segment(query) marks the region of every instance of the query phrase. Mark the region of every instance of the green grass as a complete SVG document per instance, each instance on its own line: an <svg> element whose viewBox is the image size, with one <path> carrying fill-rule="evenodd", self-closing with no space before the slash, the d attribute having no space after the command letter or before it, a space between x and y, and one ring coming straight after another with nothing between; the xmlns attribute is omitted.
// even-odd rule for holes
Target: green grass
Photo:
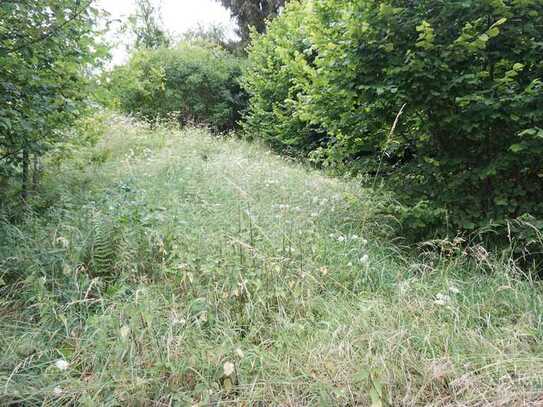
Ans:
<svg viewBox="0 0 543 407"><path fill-rule="evenodd" d="M211 137L205 130L150 129L117 117L111 120L109 133L94 147L83 148L61 163L49 162L41 189L22 219L13 221L5 208L0 233L0 405L38 405L243 405L247 406L358 405L537 405L543 401L543 304L540 283L522 277L508 261L498 261L478 247L463 255L461 247L409 256L394 246L383 230L389 222L378 216L379 194L360 187L356 180L337 179L274 155L262 147L232 138ZM70 363L64 371L55 365L60 359Z"/></svg>

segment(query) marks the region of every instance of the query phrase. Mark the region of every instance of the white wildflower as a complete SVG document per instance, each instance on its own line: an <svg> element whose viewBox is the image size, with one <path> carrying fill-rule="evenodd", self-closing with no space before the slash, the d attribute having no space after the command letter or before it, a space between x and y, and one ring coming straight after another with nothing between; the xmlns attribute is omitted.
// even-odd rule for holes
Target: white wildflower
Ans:
<svg viewBox="0 0 543 407"><path fill-rule="evenodd" d="M234 364L230 362L226 362L223 367L224 373L225 376L229 377L233 374L235 369L235 365Z"/></svg>
<svg viewBox="0 0 543 407"><path fill-rule="evenodd" d="M58 243L61 247L65 249L69 247L70 243L65 237L64 237L61 236L56 239L56 243Z"/></svg>
<svg viewBox="0 0 543 407"><path fill-rule="evenodd" d="M360 264L365 265L367 265L369 262L369 256L366 254L362 256L359 260Z"/></svg>
<svg viewBox="0 0 543 407"><path fill-rule="evenodd" d="M121 338L127 338L129 336L130 332L130 328L127 326L125 325L120 328L120 334Z"/></svg>
<svg viewBox="0 0 543 407"><path fill-rule="evenodd" d="M70 364L66 360L62 359L58 359L55 363L56 368L57 368L62 371L63 371L67 370Z"/></svg>
<svg viewBox="0 0 543 407"><path fill-rule="evenodd" d="M405 292L409 291L410 286L410 282L406 280L407 281L401 281L398 285L399 292L402 294L407 293Z"/></svg>
<svg viewBox="0 0 543 407"><path fill-rule="evenodd" d="M361 242L363 246L364 244L364 246L368 244L368 241L366 239L362 239Z"/></svg>
<svg viewBox="0 0 543 407"><path fill-rule="evenodd" d="M54 396L58 396L57 397L62 395L63 393L63 389L61 387L57 386L53 389L53 392Z"/></svg>
<svg viewBox="0 0 543 407"><path fill-rule="evenodd" d="M359 239L359 236L355 234L351 236L352 241L353 240L355 240Z"/></svg>
<svg viewBox="0 0 543 407"><path fill-rule="evenodd" d="M436 300L434 302L435 304L440 305L445 305L449 303L451 299L448 295L440 293L439 292L436 296Z"/></svg>
<svg viewBox="0 0 543 407"><path fill-rule="evenodd" d="M453 285L449 287L449 291L454 294L456 294L460 293L460 290L455 286Z"/></svg>
<svg viewBox="0 0 543 407"><path fill-rule="evenodd" d="M337 240L340 242L344 242L346 239L344 236L340 235L337 237Z"/></svg>
<svg viewBox="0 0 543 407"><path fill-rule="evenodd" d="M240 359L244 357L244 352L239 348L238 347L235 351L236 354Z"/></svg>

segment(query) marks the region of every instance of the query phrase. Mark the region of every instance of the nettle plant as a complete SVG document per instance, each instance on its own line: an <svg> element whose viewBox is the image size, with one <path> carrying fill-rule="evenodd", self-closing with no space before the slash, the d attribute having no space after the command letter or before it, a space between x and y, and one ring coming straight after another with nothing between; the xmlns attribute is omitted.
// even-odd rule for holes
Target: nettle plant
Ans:
<svg viewBox="0 0 543 407"><path fill-rule="evenodd" d="M274 88L301 89L295 93L298 102L289 117L299 118L302 128L313 127L321 139L312 145L313 155L331 164L366 172L387 180L405 203L429 202L431 207L448 214L448 220L454 229L471 230L480 225L512 219L528 212L537 217L543 216L543 44L543 2L539 0L469 0L449 2L394 0L314 0L306 3L300 30L290 34L294 37L301 35L310 69L305 76L275 77ZM257 100L265 97L270 86L263 77L262 83L253 84L251 109L258 108ZM279 52L271 47L267 56L251 57L259 69L264 70L269 60ZM278 138L283 136L280 123L269 124L262 120L260 126ZM273 35L273 27L297 13L297 6L290 6L284 14L273 22L268 35ZM292 71L301 63L294 58L282 61L281 71ZM284 93L274 103L287 106L289 99ZM253 46L252 52L262 52L262 38ZM394 132L389 130L405 105ZM296 141L305 145L303 132Z"/></svg>

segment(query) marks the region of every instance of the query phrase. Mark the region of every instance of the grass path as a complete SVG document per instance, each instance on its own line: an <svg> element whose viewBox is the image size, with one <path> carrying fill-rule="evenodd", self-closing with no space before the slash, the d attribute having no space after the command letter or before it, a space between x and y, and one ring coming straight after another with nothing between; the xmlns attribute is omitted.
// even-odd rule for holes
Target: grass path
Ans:
<svg viewBox="0 0 543 407"><path fill-rule="evenodd" d="M542 285L514 277L509 267L484 256L440 256L432 252L416 258L405 256L383 237L384 220L378 218L378 199L354 181L332 178L271 154L263 148L233 139L216 139L202 130L173 131L162 127L154 130L116 118L103 142L76 153L56 168L51 162L41 195L35 198L34 213L18 224L0 222L0 331L0 403L106 405L242 405L251 406L354 405L390 406L436 405L543 405Z"/></svg>

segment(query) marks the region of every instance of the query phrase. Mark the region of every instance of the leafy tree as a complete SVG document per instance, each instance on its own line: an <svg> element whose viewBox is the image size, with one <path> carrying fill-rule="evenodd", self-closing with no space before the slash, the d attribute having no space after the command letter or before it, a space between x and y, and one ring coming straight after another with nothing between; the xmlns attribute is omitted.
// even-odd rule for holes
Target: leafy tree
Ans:
<svg viewBox="0 0 543 407"><path fill-rule="evenodd" d="M254 27L258 33L263 33L266 28L266 20L277 16L282 8L285 4L286 0L220 0L221 4L230 10L233 17L237 20L239 27L238 33L246 44L249 40L251 27Z"/></svg>
<svg viewBox="0 0 543 407"><path fill-rule="evenodd" d="M169 36L161 26L160 7L156 7L151 0L135 0L137 9L136 13L129 18L127 28L135 37L135 48L139 49L144 48L159 48L163 46L169 46L170 42Z"/></svg>
<svg viewBox="0 0 543 407"><path fill-rule="evenodd" d="M37 160L49 147L63 139L63 132L80 114L85 105L85 96L88 89L88 75L92 66L105 54L105 49L96 42L97 33L96 24L97 9L92 6L93 1L67 0L35 0L31 2L7 1L0 2L0 176L22 176L22 197L26 198L29 187L29 171L31 156Z"/></svg>
<svg viewBox="0 0 543 407"><path fill-rule="evenodd" d="M322 137L317 128L300 116L301 110L299 106L304 103L303 96L312 82L313 70L311 66L312 55L308 39L309 33L305 30L309 27L308 20L310 16L307 11L307 6L297 2L291 2L285 15L273 21L266 35L255 37L255 41L249 46L249 63L243 79L243 84L250 97L250 109L245 116L243 123L246 134L250 137L259 137L265 139L270 145L279 150L291 154L307 153L318 147Z"/></svg>

